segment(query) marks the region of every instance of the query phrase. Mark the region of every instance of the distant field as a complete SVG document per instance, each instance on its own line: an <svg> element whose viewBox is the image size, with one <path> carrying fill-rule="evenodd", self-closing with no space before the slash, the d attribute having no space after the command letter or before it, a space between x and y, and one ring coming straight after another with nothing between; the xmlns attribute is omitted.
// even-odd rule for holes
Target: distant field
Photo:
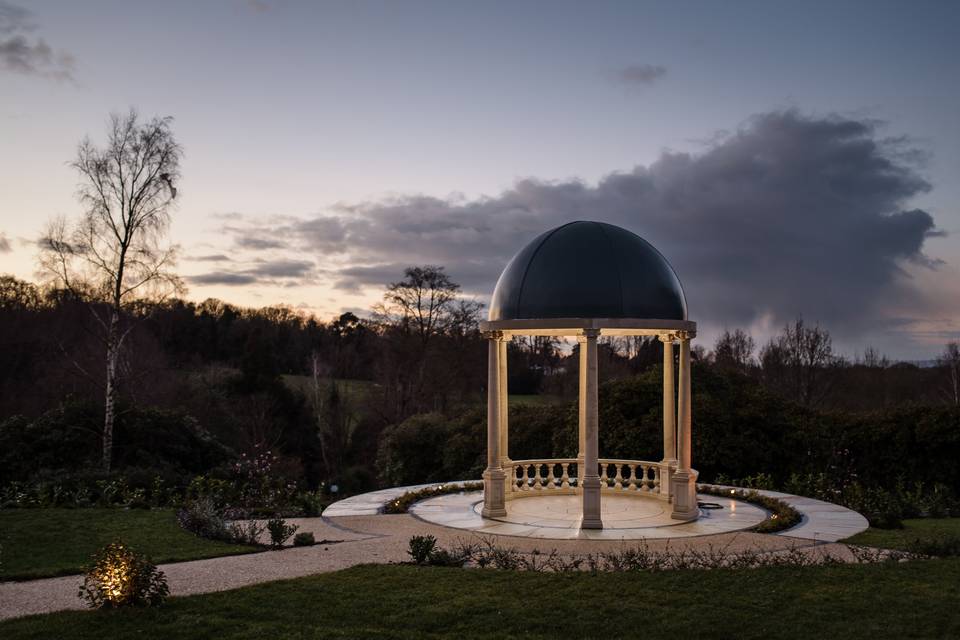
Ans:
<svg viewBox="0 0 960 640"><path fill-rule="evenodd" d="M509 397L509 402L516 405L521 404L539 406L551 406L565 403L565 399L559 396L546 395L511 394Z"/></svg>
<svg viewBox="0 0 960 640"><path fill-rule="evenodd" d="M372 381L347 379L336 379L336 382L341 392L357 398L365 398L376 385ZM313 393L313 379L311 376L286 374L281 376L285 384L291 388L299 391L310 397ZM327 379L326 384L330 383Z"/></svg>
<svg viewBox="0 0 960 640"><path fill-rule="evenodd" d="M203 539L185 531L177 524L173 509L127 510L116 508L52 509L0 509L0 544L2 548L0 559L0 580L24 579L81 573L93 554L100 548L118 539L151 558L156 563L199 559L259 551L256 547L230 544Z"/></svg>

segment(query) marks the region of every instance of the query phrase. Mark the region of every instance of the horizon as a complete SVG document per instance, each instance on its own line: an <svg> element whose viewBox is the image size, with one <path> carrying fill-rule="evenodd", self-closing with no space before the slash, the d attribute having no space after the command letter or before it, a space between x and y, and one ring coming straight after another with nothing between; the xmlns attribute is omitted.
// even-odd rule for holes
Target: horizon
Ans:
<svg viewBox="0 0 960 640"><path fill-rule="evenodd" d="M838 351L853 357L871 346L899 361L929 361L960 335L958 287L960 172L960 87L943 79L958 76L960 61L949 27L960 19L960 5L871 2L796 6L640 3L456 5L438 2L325 4L257 1L153 6L118 3L0 2L0 82L8 99L0 109L4 153L0 158L0 272L36 281L36 241L46 220L79 214L75 173L68 165L85 135L102 145L107 114L136 107L144 118L169 115L186 155L169 239L183 247L179 268L194 302L213 297L245 308L285 304L327 320L345 311L365 313L408 265L442 265L467 294L487 304L497 277L512 255L540 232L574 219L598 219L635 231L663 252L684 284L692 319L701 327L697 343L709 348L723 329L744 328L761 344L798 314L830 331Z"/></svg>

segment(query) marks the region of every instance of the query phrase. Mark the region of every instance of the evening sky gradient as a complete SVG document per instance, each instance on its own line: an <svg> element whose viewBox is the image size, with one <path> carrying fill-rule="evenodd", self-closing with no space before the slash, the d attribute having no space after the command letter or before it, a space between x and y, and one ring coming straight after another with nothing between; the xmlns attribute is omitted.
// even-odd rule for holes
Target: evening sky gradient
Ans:
<svg viewBox="0 0 960 640"><path fill-rule="evenodd" d="M960 335L960 4L951 2L269 2L72 2L0 0L0 271L35 280L37 237L51 216L77 214L76 175L68 165L84 135L102 142L108 113L135 107L145 116L170 115L185 154L171 238L183 247L179 269L196 301L212 296L243 305L290 304L328 318L345 310L366 310L407 264L441 263L469 294L485 301L507 259L530 239L550 227L575 219L597 219L630 228L653 243L672 261L687 291L690 313L708 344L723 327L746 327L762 338L798 314L829 328L849 356L871 345L895 357L927 360Z"/></svg>

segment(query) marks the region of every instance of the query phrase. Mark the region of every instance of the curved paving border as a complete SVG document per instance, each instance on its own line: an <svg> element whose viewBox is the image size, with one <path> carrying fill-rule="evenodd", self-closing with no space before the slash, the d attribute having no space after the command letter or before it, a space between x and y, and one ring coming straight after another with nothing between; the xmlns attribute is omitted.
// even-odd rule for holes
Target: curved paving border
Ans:
<svg viewBox="0 0 960 640"><path fill-rule="evenodd" d="M588 539L620 539L665 538L699 536L723 533L748 528L757 522L747 523L729 518L722 520L707 513L697 521L664 528L659 532L652 529L583 531L573 529L559 534L553 529L504 523L491 524L476 515L473 508L477 501L482 500L482 491L436 497L417 503L409 512L421 519L448 527L473 530L500 535L558 539L582 537ZM868 522L862 515L839 505L806 497L766 490L757 490L761 494L783 500L799 511L802 517L801 523L789 529L771 535L826 542L834 542L851 536L868 528ZM380 514L388 502L408 492L431 486L456 484L461 485L466 481L434 483L386 489L359 495L339 501L328 507L323 513L324 518ZM738 509L758 508L741 501L737 501ZM702 495L704 501L718 501L716 496ZM709 485L722 488L737 489L721 485ZM447 515L439 517L431 511Z"/></svg>

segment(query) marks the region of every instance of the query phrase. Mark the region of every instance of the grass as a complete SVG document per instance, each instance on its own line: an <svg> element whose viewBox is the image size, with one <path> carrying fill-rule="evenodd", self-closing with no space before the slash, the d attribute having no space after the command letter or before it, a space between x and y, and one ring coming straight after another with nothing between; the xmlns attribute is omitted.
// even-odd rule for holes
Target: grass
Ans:
<svg viewBox="0 0 960 640"><path fill-rule="evenodd" d="M921 519L903 519L904 529L878 529L872 527L865 531L845 540L846 543L892 549L910 550L917 541L928 542L949 537L960 538L960 518L925 518Z"/></svg>
<svg viewBox="0 0 960 640"><path fill-rule="evenodd" d="M0 510L0 543L2 550L0 561L0 580L18 580L81 573L96 550L118 538L157 563L198 559L257 551L256 547L230 544L203 539L181 529L176 522L174 511L169 509L147 510L89 509L22 509Z"/></svg>
<svg viewBox="0 0 960 640"><path fill-rule="evenodd" d="M26 638L213 638L477 638L500 637L548 638L651 637L708 638L936 638L960 637L960 558L897 564L828 566L800 568L781 567L747 570L675 571L658 573L552 574L369 564L339 572L196 596L173 598L161 609L66 612L0 622L0 636L7 640Z"/></svg>

